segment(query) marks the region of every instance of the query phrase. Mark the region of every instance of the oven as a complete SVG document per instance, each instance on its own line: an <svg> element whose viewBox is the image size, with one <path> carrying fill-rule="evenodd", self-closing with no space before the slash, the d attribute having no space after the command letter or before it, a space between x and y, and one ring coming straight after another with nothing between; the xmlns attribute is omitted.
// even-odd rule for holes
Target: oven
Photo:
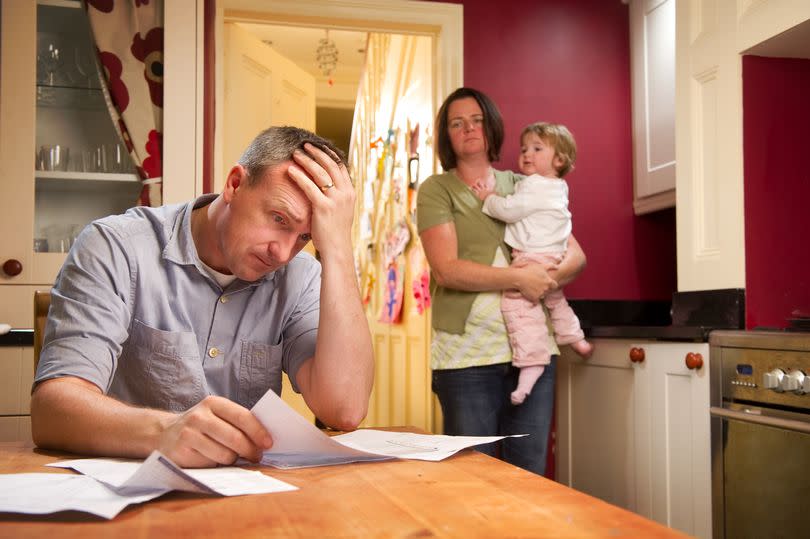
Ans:
<svg viewBox="0 0 810 539"><path fill-rule="evenodd" d="M710 335L711 359L710 364L711 406L712 498L713 538L741 539L746 538L806 537L810 528L810 334L772 331L715 331Z"/></svg>

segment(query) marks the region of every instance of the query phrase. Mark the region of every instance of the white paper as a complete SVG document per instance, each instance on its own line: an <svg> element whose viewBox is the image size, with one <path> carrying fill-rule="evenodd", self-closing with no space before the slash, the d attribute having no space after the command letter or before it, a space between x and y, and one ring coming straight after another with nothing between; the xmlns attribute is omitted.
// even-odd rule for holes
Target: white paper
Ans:
<svg viewBox="0 0 810 539"><path fill-rule="evenodd" d="M389 460L394 457L378 454L374 454L348 447L335 441L295 411L270 389L256 404L251 411L270 433L274 441L272 448L264 452L261 463L279 468L296 468L339 464L352 462Z"/></svg>
<svg viewBox="0 0 810 539"><path fill-rule="evenodd" d="M147 501L160 496L166 492L165 490L154 490L150 492L133 495L119 494L109 487L88 476L48 473L26 473L22 474L0 474L0 512L10 512L32 514L47 514L62 511L72 510L90 513L108 519L113 518L128 505Z"/></svg>
<svg viewBox="0 0 810 539"><path fill-rule="evenodd" d="M329 465L365 461L377 461L398 458L438 461L448 457L465 448L501 440L507 436L491 436L487 437L431 435L404 433L364 429L341 435L329 437L290 407L270 389L256 404L251 411L272 435L275 445L264 453L261 463L279 468L294 468Z"/></svg>
<svg viewBox="0 0 810 539"><path fill-rule="evenodd" d="M258 472L235 467L224 467L205 469L182 469L158 451L154 451L145 461L105 458L81 459L52 463L47 466L73 469L106 484L120 493L126 494L158 489L165 491L178 490L190 492L228 496L289 491L298 488Z"/></svg>
<svg viewBox="0 0 810 539"><path fill-rule="evenodd" d="M456 436L421 434L385 431L370 429L363 429L332 437L335 441L358 450L400 458L433 461L440 461L466 448L497 441L507 436ZM514 435L511 437L521 437L526 435Z"/></svg>

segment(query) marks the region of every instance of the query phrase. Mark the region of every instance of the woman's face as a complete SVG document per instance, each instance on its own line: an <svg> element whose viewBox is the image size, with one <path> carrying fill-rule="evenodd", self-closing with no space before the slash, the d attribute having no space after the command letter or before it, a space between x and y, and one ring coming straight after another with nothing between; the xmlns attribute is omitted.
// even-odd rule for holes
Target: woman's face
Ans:
<svg viewBox="0 0 810 539"><path fill-rule="evenodd" d="M448 106L447 113L448 134L454 153L458 159L487 153L487 142L484 130L484 118L482 110L475 99L471 97L464 97L454 101Z"/></svg>

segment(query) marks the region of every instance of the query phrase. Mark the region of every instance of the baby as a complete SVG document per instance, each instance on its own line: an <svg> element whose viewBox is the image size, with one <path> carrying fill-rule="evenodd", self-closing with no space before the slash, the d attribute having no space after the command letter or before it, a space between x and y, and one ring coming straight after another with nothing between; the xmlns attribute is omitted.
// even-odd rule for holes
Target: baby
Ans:
<svg viewBox="0 0 810 539"><path fill-rule="evenodd" d="M483 202L483 212L506 223L505 242L512 247L513 264L529 261L538 262L548 268L556 266L563 258L572 228L571 214L568 208L568 186L563 177L572 170L576 155L575 141L569 130L563 125L540 122L526 126L521 135L520 171L528 176L516 184L514 194L504 197L495 195L492 186L477 185L472 189ZM513 353L513 365L520 368L517 388L511 394L511 402L516 405L522 403L550 362L549 334L545 313L541 305L535 304L518 294L504 294L501 306ZM586 341L578 319L566 300L561 289L547 292L542 301L548 310L557 344L569 344L581 356L587 358L593 353L593 345Z"/></svg>

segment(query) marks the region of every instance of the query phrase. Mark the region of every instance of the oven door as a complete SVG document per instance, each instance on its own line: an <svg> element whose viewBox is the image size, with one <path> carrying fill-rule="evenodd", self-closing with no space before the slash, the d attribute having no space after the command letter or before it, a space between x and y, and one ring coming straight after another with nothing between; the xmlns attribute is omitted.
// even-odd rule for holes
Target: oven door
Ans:
<svg viewBox="0 0 810 539"><path fill-rule="evenodd" d="M810 514L810 419L808 415L727 403L723 408L712 407L713 517L715 539L798 537L806 536Z"/></svg>

